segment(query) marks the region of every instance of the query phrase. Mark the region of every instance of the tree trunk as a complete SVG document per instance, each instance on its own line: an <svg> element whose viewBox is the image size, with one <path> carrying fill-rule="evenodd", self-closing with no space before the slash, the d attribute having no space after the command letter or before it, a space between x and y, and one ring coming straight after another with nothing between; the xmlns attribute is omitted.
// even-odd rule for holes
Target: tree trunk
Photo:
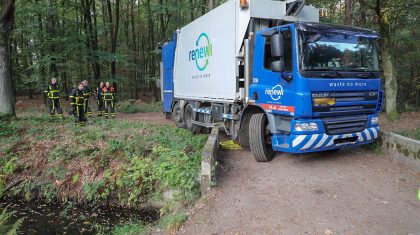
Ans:
<svg viewBox="0 0 420 235"><path fill-rule="evenodd" d="M385 107L387 115L392 118L396 117L397 113L397 106L396 102L397 98L397 81L394 72L394 68L391 51L392 45L390 37L390 32L389 13L385 12L381 4L380 0L376 0L376 11L378 18L378 22L380 30L381 38L380 42L382 55L382 67L384 71L385 85L385 92L386 102Z"/></svg>
<svg viewBox="0 0 420 235"><path fill-rule="evenodd" d="M215 4L216 6L215 1L216 0L208 0L208 11L210 11L215 8Z"/></svg>
<svg viewBox="0 0 420 235"><path fill-rule="evenodd" d="M111 1L107 0L108 16L111 27L111 53L115 54L117 45L118 33L119 29L120 13L120 0L116 0L115 3L115 22L113 25L113 16L112 12ZM111 63L111 74L114 79L115 79L116 75L116 62L114 59Z"/></svg>
<svg viewBox="0 0 420 235"><path fill-rule="evenodd" d="M345 25L347 25L351 26L352 24L352 18L351 9L352 9L351 2L353 1L349 0L345 0Z"/></svg>
<svg viewBox="0 0 420 235"><path fill-rule="evenodd" d="M54 13L53 2L54 1L50 0L48 1L47 18L47 30L48 36L51 41L55 41L51 39L55 38L55 24ZM55 51L55 44L54 42L50 42L50 44L49 49L51 54L54 55L51 59L50 66L50 74L55 77L58 76L57 65L56 67Z"/></svg>
<svg viewBox="0 0 420 235"><path fill-rule="evenodd" d="M360 22L361 26L365 26L366 24L366 0L359 0L360 8Z"/></svg>
<svg viewBox="0 0 420 235"><path fill-rule="evenodd" d="M14 0L2 0L0 3L0 115L15 116L15 102L12 85L11 60L10 49L10 38L11 32L13 28L14 12Z"/></svg>

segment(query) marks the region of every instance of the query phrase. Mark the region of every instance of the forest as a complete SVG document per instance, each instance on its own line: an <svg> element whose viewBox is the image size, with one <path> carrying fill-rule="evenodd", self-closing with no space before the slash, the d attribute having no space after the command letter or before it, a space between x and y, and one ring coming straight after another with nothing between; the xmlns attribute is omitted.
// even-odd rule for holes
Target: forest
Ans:
<svg viewBox="0 0 420 235"><path fill-rule="evenodd" d="M160 45L172 36L175 30L187 24L223 2L222 0L14 0L2 1L3 14L7 3L14 3L14 15L13 30L9 39L11 60L13 93L17 96L26 96L30 98L40 93L51 76L58 76L63 92L67 96L76 82L87 79L93 84L101 80L117 82L120 99L137 99L145 95L152 96L154 101L159 99L157 84L159 77ZM420 46L419 28L420 3L416 0L308 0L305 4L311 4L321 9L320 13L322 22L351 25L375 30L381 34L381 40L383 83L387 101L386 109L388 113L414 110L420 108L420 73L418 65ZM6 24L2 22L1 27L5 28ZM2 21L8 20L3 17Z"/></svg>

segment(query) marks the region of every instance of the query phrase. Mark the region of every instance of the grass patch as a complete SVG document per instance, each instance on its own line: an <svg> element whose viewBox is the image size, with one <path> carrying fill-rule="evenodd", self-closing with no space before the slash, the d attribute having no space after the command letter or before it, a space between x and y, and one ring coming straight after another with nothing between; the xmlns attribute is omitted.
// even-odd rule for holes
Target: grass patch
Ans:
<svg viewBox="0 0 420 235"><path fill-rule="evenodd" d="M129 223L128 223L116 226L110 233L110 234L115 235L132 235L145 234L147 233L149 229L149 225L145 224L141 222L131 222Z"/></svg>
<svg viewBox="0 0 420 235"><path fill-rule="evenodd" d="M386 116L388 120L394 122L398 121L399 117L399 116L398 112L394 111L393 112L387 113Z"/></svg>
<svg viewBox="0 0 420 235"><path fill-rule="evenodd" d="M189 217L185 214L179 213L178 214L174 214L163 217L159 222L157 226L166 230L171 234L174 234L182 225L188 218Z"/></svg>
<svg viewBox="0 0 420 235"><path fill-rule="evenodd" d="M412 130L404 130L396 132L398 134L412 139L419 140L420 140L420 128L416 128Z"/></svg>
<svg viewBox="0 0 420 235"><path fill-rule="evenodd" d="M374 142L366 145L361 146L366 149L367 149L367 150L375 153L376 154L382 154L383 152L382 148L379 142L377 141Z"/></svg>
<svg viewBox="0 0 420 235"><path fill-rule="evenodd" d="M160 112L162 109L162 104L161 102L149 103L143 103L137 104L139 103L133 103L126 101L117 104L117 110L125 114L143 113L150 112Z"/></svg>

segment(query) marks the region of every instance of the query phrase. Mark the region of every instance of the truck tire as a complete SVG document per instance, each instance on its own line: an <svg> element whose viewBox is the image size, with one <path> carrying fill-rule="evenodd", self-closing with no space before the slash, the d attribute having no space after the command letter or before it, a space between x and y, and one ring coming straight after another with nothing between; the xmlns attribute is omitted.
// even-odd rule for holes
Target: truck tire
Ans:
<svg viewBox="0 0 420 235"><path fill-rule="evenodd" d="M250 120L253 114L248 114L243 117L241 122L241 126L238 132L238 141L241 147L241 148L250 150L248 149L250 148L249 137L249 128Z"/></svg>
<svg viewBox="0 0 420 235"><path fill-rule="evenodd" d="M249 138L250 148L257 162L268 162L272 160L274 153L273 149L272 151L271 140L268 138L271 138L269 131L267 129L268 123L268 119L264 113L253 114L250 121L249 132Z"/></svg>
<svg viewBox="0 0 420 235"><path fill-rule="evenodd" d="M184 115L186 126L186 128L190 130L193 134L199 134L202 129L202 127L194 124L192 124L193 118L193 110L191 105L189 104L186 105Z"/></svg>
<svg viewBox="0 0 420 235"><path fill-rule="evenodd" d="M172 110L171 117L172 120L178 128L186 128L186 124L184 120L181 115L181 111L180 104L178 103L176 103L173 108Z"/></svg>

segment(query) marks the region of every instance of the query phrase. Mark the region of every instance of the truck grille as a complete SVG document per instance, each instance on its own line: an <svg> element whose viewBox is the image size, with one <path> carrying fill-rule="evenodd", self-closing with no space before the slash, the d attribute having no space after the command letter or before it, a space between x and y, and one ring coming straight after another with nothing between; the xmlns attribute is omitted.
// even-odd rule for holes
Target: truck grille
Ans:
<svg viewBox="0 0 420 235"><path fill-rule="evenodd" d="M352 116L348 116L332 117L324 118L322 119L324 124L325 130L328 135L336 135L341 134L354 133L363 131L366 127L367 121L367 115L354 115Z"/></svg>
<svg viewBox="0 0 420 235"><path fill-rule="evenodd" d="M313 104L313 111L316 115L315 116L325 117L326 116L346 115L361 114L367 114L375 112L378 108L379 91L355 91L351 92L314 92L312 95L312 99L319 98L335 98L335 105L327 105L317 106Z"/></svg>

